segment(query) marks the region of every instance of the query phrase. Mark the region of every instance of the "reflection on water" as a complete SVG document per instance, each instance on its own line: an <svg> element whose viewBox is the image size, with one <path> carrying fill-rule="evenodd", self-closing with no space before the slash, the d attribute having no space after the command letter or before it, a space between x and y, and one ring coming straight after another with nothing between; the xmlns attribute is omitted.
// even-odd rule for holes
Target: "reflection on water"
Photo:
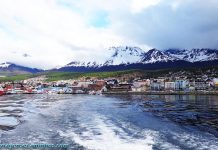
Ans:
<svg viewBox="0 0 218 150"><path fill-rule="evenodd" d="M193 96L191 95L113 95L107 96L73 95L8 95L0 97L0 144L13 143L34 144L38 143L61 144L69 144L69 149L96 149L105 150L109 149L118 150L123 149L130 150L135 149L139 150L148 149L218 149L218 96L200 95Z"/></svg>

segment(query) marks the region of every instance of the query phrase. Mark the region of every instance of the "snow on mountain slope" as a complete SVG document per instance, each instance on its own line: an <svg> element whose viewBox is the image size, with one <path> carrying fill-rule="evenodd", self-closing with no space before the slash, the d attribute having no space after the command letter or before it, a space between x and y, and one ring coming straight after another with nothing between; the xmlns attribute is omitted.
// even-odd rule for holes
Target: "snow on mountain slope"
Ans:
<svg viewBox="0 0 218 150"><path fill-rule="evenodd" d="M153 49L149 50L146 54L145 52L142 60L142 63L146 64L149 63L162 62L173 61L178 59L173 57L172 57L165 54L161 51L156 49Z"/></svg>
<svg viewBox="0 0 218 150"><path fill-rule="evenodd" d="M70 63L63 67L98 67L114 65L127 64L136 63L140 63L145 52L141 49L137 47L131 47L125 46L127 47L113 47L109 48L108 52L110 53L108 58L106 58L106 60L102 62L98 62L96 61L92 62L88 61L87 62L81 61L74 61Z"/></svg>
<svg viewBox="0 0 218 150"><path fill-rule="evenodd" d="M10 63L7 62L0 64L0 68L7 68L12 64Z"/></svg>
<svg viewBox="0 0 218 150"><path fill-rule="evenodd" d="M218 50L210 49L194 49L188 50L182 49L184 50L176 49L171 49L160 51L162 50L152 49L146 52L139 48L137 47L122 46L118 47L113 47L109 48L108 53L109 53L108 58L104 59L106 60L102 62L101 63L96 61L74 61L70 63L63 67L82 67L97 68L107 66L121 65L136 64L150 64L158 62L166 62L183 61L192 62L190 63L196 62L207 61L218 60Z"/></svg>
<svg viewBox="0 0 218 150"><path fill-rule="evenodd" d="M182 60L184 60L190 62L208 61L213 60L218 60L218 51L214 49L199 49L183 50L173 50L169 49L171 50L167 50L163 52L169 56Z"/></svg>
<svg viewBox="0 0 218 150"><path fill-rule="evenodd" d="M10 72L14 74L20 74L35 73L41 72L44 71L39 69L33 68L31 68L23 66L8 62L4 62L6 63L1 63L0 66L0 72Z"/></svg>
<svg viewBox="0 0 218 150"><path fill-rule="evenodd" d="M100 64L98 64L98 63L94 61L95 62L91 62L87 61L89 62L80 61L82 62L78 61L74 61L70 63L65 66L66 67L98 67L102 65Z"/></svg>
<svg viewBox="0 0 218 150"><path fill-rule="evenodd" d="M109 51L113 52L112 53L111 57L107 60L106 61L104 64L105 65L114 65L127 64L136 63L140 63L143 55L144 53L145 52L141 49L137 47L129 47L125 46L127 47L113 47L109 48Z"/></svg>

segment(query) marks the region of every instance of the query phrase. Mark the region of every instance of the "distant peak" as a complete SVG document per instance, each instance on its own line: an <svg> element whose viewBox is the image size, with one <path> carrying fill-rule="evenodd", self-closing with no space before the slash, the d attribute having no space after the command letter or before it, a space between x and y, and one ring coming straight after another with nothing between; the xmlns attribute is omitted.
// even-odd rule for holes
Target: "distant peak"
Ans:
<svg viewBox="0 0 218 150"><path fill-rule="evenodd" d="M7 68L14 63L6 62L5 62L0 64L0 68Z"/></svg>

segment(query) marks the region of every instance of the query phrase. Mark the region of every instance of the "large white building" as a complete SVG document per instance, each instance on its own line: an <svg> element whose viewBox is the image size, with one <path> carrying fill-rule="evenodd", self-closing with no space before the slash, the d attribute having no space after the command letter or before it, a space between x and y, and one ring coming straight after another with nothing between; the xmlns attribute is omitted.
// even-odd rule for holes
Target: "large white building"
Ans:
<svg viewBox="0 0 218 150"><path fill-rule="evenodd" d="M175 90L185 90L187 88L188 82L185 80L176 80L175 83Z"/></svg>

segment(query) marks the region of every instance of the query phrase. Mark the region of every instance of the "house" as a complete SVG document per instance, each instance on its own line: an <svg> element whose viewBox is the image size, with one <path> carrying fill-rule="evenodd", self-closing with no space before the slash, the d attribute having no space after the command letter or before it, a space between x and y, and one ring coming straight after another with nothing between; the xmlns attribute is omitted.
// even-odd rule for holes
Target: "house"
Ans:
<svg viewBox="0 0 218 150"><path fill-rule="evenodd" d="M132 86L131 88L133 92L141 92L149 90L145 87L147 86L140 87L136 87Z"/></svg>
<svg viewBox="0 0 218 150"><path fill-rule="evenodd" d="M191 91L195 91L195 81L190 80L188 84L188 90Z"/></svg>
<svg viewBox="0 0 218 150"><path fill-rule="evenodd" d="M93 83L88 85L88 89L92 91L99 91L103 89L104 86L105 88L106 82L103 80L95 80L97 81L93 81Z"/></svg>
<svg viewBox="0 0 218 150"><path fill-rule="evenodd" d="M94 83L90 82L92 81L78 81L76 82L75 82L71 85L73 86L68 86L68 88L71 88L74 94L75 93L86 93L89 89L89 85Z"/></svg>
<svg viewBox="0 0 218 150"><path fill-rule="evenodd" d="M195 90L206 90L208 86L207 86L206 82L202 81L195 81Z"/></svg>
<svg viewBox="0 0 218 150"><path fill-rule="evenodd" d="M148 90L147 89L147 82L144 80L137 80L139 81L135 81L134 80L133 85L131 88L133 92L140 92Z"/></svg>
<svg viewBox="0 0 218 150"><path fill-rule="evenodd" d="M151 85L150 83L151 90L160 91L160 90L164 90L165 85L164 84L164 79L154 79L152 80L151 81Z"/></svg>
<svg viewBox="0 0 218 150"><path fill-rule="evenodd" d="M175 90L185 90L187 88L188 84L189 83L185 80L176 80L175 83Z"/></svg>
<svg viewBox="0 0 218 150"><path fill-rule="evenodd" d="M215 89L218 90L218 78L214 78L213 81Z"/></svg>
<svg viewBox="0 0 218 150"><path fill-rule="evenodd" d="M208 87L213 87L214 85L214 84L212 79L208 79L205 81Z"/></svg>
<svg viewBox="0 0 218 150"><path fill-rule="evenodd" d="M94 81L94 85L95 84L99 86L103 86L102 87L106 85L106 81L102 80L98 80Z"/></svg>
<svg viewBox="0 0 218 150"><path fill-rule="evenodd" d="M82 93L83 92L83 93L87 92L87 89L82 87L83 86L79 86L75 85L73 86L71 86L67 87L72 89L72 91L73 94L79 93ZM81 90L82 92L80 92Z"/></svg>
<svg viewBox="0 0 218 150"><path fill-rule="evenodd" d="M89 84L88 89L92 91L99 91L103 89L104 85L94 84Z"/></svg>
<svg viewBox="0 0 218 150"><path fill-rule="evenodd" d="M90 84L93 84L93 82L89 81L77 81L79 82L74 82L73 86L75 86L83 88L88 88Z"/></svg>
<svg viewBox="0 0 218 150"><path fill-rule="evenodd" d="M106 79L106 84L108 85L112 85L110 86L114 85L117 85L119 82L118 83L117 79Z"/></svg>
<svg viewBox="0 0 218 150"><path fill-rule="evenodd" d="M213 90L214 86L213 80L208 78L208 79L205 80L207 88L207 90Z"/></svg>
<svg viewBox="0 0 218 150"><path fill-rule="evenodd" d="M127 84L129 83L123 84L125 83L121 84L118 84L120 85L110 87L108 90L112 92L124 92L125 91L126 92L131 91L132 84Z"/></svg>
<svg viewBox="0 0 218 150"><path fill-rule="evenodd" d="M165 90L175 90L175 82L165 82Z"/></svg>
<svg viewBox="0 0 218 150"><path fill-rule="evenodd" d="M143 80L138 80L133 82L133 86L136 87L137 87L148 86L146 87L150 86L150 80L149 79L145 79Z"/></svg>

